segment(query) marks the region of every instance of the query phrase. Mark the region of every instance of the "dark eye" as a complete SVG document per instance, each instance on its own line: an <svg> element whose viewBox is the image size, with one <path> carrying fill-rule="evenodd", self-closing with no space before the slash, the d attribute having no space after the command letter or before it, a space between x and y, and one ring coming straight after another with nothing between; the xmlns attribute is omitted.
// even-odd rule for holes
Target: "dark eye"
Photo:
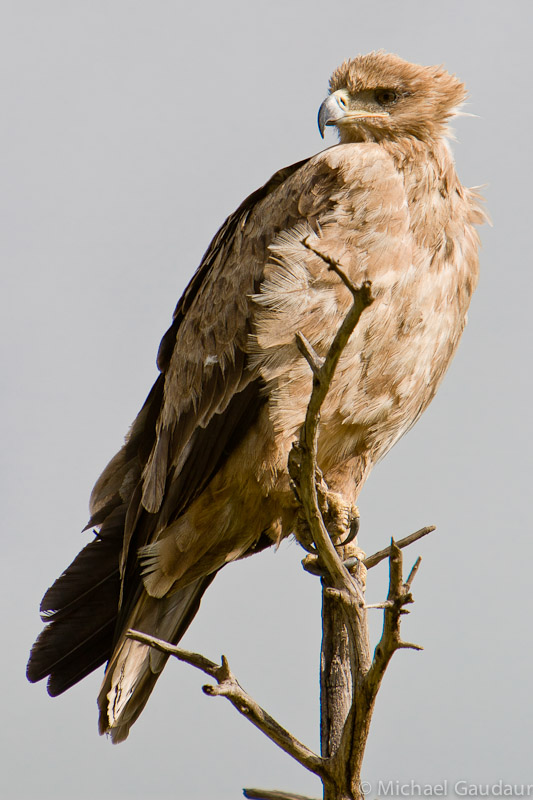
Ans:
<svg viewBox="0 0 533 800"><path fill-rule="evenodd" d="M391 89L378 89L375 93L375 97L378 103L383 106L390 105L394 103L398 99L399 95L397 92Z"/></svg>

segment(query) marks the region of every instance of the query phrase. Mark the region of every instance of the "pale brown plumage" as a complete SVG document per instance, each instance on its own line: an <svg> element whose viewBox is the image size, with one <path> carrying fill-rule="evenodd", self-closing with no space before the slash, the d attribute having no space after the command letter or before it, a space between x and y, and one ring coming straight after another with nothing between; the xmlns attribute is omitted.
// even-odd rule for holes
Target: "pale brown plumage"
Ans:
<svg viewBox="0 0 533 800"><path fill-rule="evenodd" d="M42 609L49 622L34 647L28 669L30 681L49 676L49 693L57 695L109 658L100 698L100 730L120 742L144 707L166 657L123 637L130 626L177 643L196 612L203 593L220 567L290 535L295 523L295 504L287 476L287 456L303 419L311 387L310 369L295 345L295 334L300 329L320 355L325 352L348 309L351 297L339 279L303 242L338 260L355 284L369 278L376 300L363 316L344 353L322 412L318 459L330 487L354 502L371 468L413 424L431 400L458 345L478 270L478 239L473 226L484 221L476 193L460 185L446 140L446 122L465 97L464 86L440 67L421 67L384 53L372 53L344 63L331 77L330 95L320 110L319 126L336 125L342 143L279 172L228 218L214 239L175 312L174 322L161 343L158 359L160 375L120 451L103 472L91 494L91 526L101 526L97 539L87 546L43 598Z"/></svg>

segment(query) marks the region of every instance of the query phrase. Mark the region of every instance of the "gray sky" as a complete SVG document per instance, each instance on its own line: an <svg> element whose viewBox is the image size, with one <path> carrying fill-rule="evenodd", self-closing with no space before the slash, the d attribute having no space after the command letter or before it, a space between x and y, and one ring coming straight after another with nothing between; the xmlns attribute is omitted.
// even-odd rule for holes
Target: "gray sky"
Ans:
<svg viewBox="0 0 533 800"><path fill-rule="evenodd" d="M407 651L396 654L379 697L365 764L365 778L375 786L378 780L531 783L531 511L531 162L531 3L518 2L341 1L198 2L192 7L172 0L2 0L0 25L2 264L1 348L4 360L2 476L4 649L0 794L8 798L50 800L239 797L241 786L254 785L318 794L318 784L242 719L227 702L202 695L202 676L186 666L170 663L127 743L114 747L96 733L96 700L101 670L56 700L47 697L44 684L30 686L23 677L29 648L41 627L37 609L43 592L84 544L88 494L101 469L116 450L156 376L155 353L178 298L222 219L277 169L322 149L315 118L331 72L345 58L380 47L420 63L443 63L467 83L473 117L456 120L454 151L464 184L483 185L495 227L483 229L482 276L461 348L436 400L420 422L375 471L360 498L362 545L369 553L423 525L437 523L439 532L410 551L424 557L404 635L426 647L421 655ZM216 659L224 651L241 683L277 718L311 746L318 747L317 674L320 630L318 582L300 571L300 548L286 542L281 548L225 569L215 582L183 644ZM376 603L386 592L386 568L379 567L370 576L369 600ZM377 633L382 616L376 611L372 626Z"/></svg>

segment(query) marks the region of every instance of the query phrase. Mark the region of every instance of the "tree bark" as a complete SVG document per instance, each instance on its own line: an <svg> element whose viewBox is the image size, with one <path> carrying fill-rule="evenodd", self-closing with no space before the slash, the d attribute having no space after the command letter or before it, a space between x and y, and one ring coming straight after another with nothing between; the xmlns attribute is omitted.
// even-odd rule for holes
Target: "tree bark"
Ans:
<svg viewBox="0 0 533 800"><path fill-rule="evenodd" d="M344 612L338 600L328 595L326 591L327 585L323 578L322 599L322 636L320 674L321 734L321 754L323 758L329 758L335 754L339 748L344 727L352 702L351 649L349 634L346 626Z"/></svg>

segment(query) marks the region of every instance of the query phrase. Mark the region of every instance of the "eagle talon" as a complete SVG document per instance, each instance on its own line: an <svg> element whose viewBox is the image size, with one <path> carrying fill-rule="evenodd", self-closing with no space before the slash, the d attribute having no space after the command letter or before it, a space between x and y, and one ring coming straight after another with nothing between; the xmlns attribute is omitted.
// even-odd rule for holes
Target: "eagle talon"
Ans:
<svg viewBox="0 0 533 800"><path fill-rule="evenodd" d="M349 532L345 539L338 543L336 543L336 547L343 547L349 544L355 540L358 534L360 525L360 520L359 516L353 518L350 524Z"/></svg>
<svg viewBox="0 0 533 800"><path fill-rule="evenodd" d="M310 574L323 578L328 577L328 572L325 566L321 561L319 555L314 553L308 555L301 561L303 569ZM344 567L350 572L354 571L364 559L365 554L360 550L359 555L354 555L347 558L342 561Z"/></svg>
<svg viewBox="0 0 533 800"><path fill-rule="evenodd" d="M346 501L342 495L336 492L327 489L320 498L321 511L327 528L335 547L344 547L355 539L359 530L359 512L356 506Z"/></svg>
<svg viewBox="0 0 533 800"><path fill-rule="evenodd" d="M307 552L312 555L318 558L318 551L314 542L298 537L298 542L303 548Z"/></svg>
<svg viewBox="0 0 533 800"><path fill-rule="evenodd" d="M351 556L343 561L343 564L348 571L349 571L358 565L362 559L356 556Z"/></svg>

